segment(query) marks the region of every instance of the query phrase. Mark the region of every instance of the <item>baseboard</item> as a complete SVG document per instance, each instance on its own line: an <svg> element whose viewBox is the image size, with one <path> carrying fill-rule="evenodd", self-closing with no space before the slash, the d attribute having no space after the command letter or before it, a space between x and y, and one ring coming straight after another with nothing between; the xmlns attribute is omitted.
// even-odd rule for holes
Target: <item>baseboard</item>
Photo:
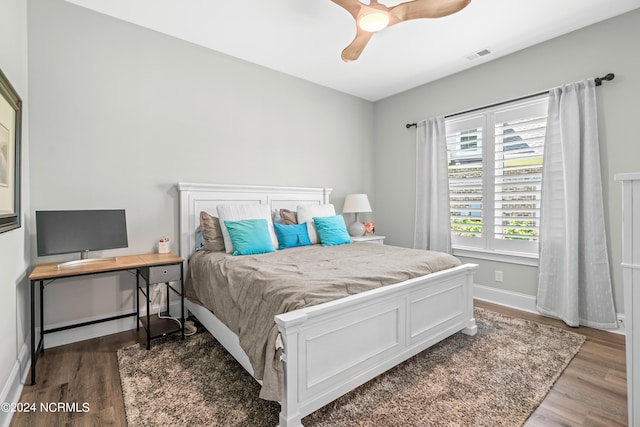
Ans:
<svg viewBox="0 0 640 427"><path fill-rule="evenodd" d="M479 300L537 314L541 314L536 310L536 297L530 295L499 289L477 284L474 284L474 298ZM608 332L625 335L624 315L617 313L619 329L601 329Z"/></svg>
<svg viewBox="0 0 640 427"><path fill-rule="evenodd" d="M27 345L23 344L18 355L18 359L16 361L4 386L0 395L0 403L6 403L10 404L19 402L25 381L30 369L30 352ZM10 411L0 410L0 427L9 427L13 413Z"/></svg>
<svg viewBox="0 0 640 427"><path fill-rule="evenodd" d="M484 301L528 312L537 313L536 306L536 297L530 295L499 289L477 284L474 284L474 298Z"/></svg>
<svg viewBox="0 0 640 427"><path fill-rule="evenodd" d="M121 332L127 331L136 328L136 318L134 316L91 325L45 334L44 343L44 348L50 348ZM78 319L68 322L46 325L46 329L51 329L79 323L90 322L104 318L126 314L126 311L88 318ZM180 301L175 301L170 303L170 313L180 313ZM150 307L151 314L155 314L161 311L162 305L158 304ZM140 313L141 316L146 315L146 309L141 308Z"/></svg>
<svg viewBox="0 0 640 427"><path fill-rule="evenodd" d="M617 333L621 334L626 336L626 332L625 325L626 327L625 319L625 315L619 313L618 312L617 317L619 328L618 330L609 330L610 332Z"/></svg>

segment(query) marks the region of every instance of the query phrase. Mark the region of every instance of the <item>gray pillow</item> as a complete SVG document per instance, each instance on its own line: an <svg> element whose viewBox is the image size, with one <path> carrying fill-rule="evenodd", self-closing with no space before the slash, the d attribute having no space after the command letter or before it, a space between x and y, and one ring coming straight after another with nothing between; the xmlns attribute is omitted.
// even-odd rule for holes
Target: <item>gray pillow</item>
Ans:
<svg viewBox="0 0 640 427"><path fill-rule="evenodd" d="M296 212L285 209L280 209L280 213L281 223L285 225L294 225L298 223L297 221L297 217Z"/></svg>
<svg viewBox="0 0 640 427"><path fill-rule="evenodd" d="M205 242L204 245L204 250L209 251L224 251L225 247L222 232L218 218L211 215L204 211L200 211L200 228Z"/></svg>

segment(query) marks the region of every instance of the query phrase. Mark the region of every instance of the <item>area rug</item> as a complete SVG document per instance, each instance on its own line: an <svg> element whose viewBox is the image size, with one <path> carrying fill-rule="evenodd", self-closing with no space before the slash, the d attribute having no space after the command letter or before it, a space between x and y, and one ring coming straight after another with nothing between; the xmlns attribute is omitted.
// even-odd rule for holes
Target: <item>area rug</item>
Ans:
<svg viewBox="0 0 640 427"><path fill-rule="evenodd" d="M584 336L553 327L475 308L478 334L472 338L459 332L304 418L304 426L515 426L522 425L544 398L549 390L584 342ZM278 424L279 404L258 398L259 386L206 330L182 341L178 338L168 338L161 342L155 341L149 351L139 344L117 351L128 426L274 426Z"/></svg>

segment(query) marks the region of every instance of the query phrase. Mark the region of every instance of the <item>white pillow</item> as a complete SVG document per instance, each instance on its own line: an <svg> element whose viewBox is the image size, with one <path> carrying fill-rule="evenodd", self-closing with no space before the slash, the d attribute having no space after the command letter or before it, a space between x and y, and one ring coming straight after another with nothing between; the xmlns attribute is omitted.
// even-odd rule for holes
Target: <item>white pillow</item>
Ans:
<svg viewBox="0 0 640 427"><path fill-rule="evenodd" d="M274 228L270 209L267 205L255 204L247 204L245 205L218 205L217 209L220 225L222 231L226 253L234 253L234 248L228 230L224 222L227 221L236 221L252 219L263 219L267 220L270 237L276 249L278 247L278 243Z"/></svg>
<svg viewBox="0 0 640 427"><path fill-rule="evenodd" d="M298 223L307 223L307 228L310 240L312 244L318 244L320 241L313 220L314 217L326 217L335 216L336 214L334 205L330 204L326 204L322 205L300 205L296 208Z"/></svg>

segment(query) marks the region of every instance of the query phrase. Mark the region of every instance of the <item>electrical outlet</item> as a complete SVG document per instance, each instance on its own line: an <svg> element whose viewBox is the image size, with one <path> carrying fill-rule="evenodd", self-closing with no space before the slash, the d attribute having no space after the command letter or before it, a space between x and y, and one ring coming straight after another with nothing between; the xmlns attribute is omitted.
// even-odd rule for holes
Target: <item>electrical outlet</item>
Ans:
<svg viewBox="0 0 640 427"><path fill-rule="evenodd" d="M503 282L503 271L497 270L495 272L495 281L498 282Z"/></svg>

